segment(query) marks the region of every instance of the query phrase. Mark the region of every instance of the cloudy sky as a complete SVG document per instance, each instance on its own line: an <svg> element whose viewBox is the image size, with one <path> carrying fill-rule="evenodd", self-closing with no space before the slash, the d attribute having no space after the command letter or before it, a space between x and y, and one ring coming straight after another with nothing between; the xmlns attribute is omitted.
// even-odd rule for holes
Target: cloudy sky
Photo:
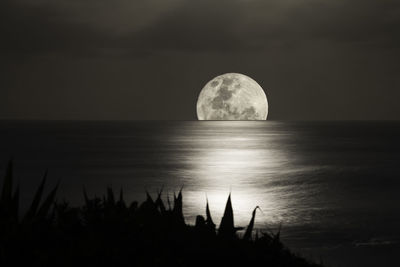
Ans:
<svg viewBox="0 0 400 267"><path fill-rule="evenodd" d="M196 102L198 94L207 81L220 74L230 72L244 73L257 81L265 90L270 104L269 119L278 120L384 119L400 119L400 2L395 0L153 0L0 0L0 119L160 119L187 120L196 119Z"/></svg>

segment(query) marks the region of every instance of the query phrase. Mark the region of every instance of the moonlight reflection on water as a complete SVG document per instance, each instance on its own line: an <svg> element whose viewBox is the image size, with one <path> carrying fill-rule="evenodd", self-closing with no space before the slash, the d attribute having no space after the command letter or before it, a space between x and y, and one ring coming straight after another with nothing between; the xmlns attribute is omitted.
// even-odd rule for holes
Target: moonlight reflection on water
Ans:
<svg viewBox="0 0 400 267"><path fill-rule="evenodd" d="M254 134L253 128L261 125L256 122L246 122L246 127L236 128L237 124L242 122L218 122L222 125L216 130L210 131L207 125L214 122L201 122L193 132L193 127L180 129L179 134L172 134L171 142L181 145L180 159L185 167L177 171L176 175L190 179L190 184L184 189L184 194L187 216L193 221L193 214L203 213L207 195L211 210L218 223L220 219L229 193L231 192L235 218L235 222L241 226L245 225L249 222L252 211L258 204L261 208L262 212L258 214L257 221L263 224L267 223L274 224L291 220L291 216L283 216L288 214L288 199L284 196L288 194L284 186L271 188L266 185L275 181L273 175L282 165L287 164L288 160L282 149L277 147L276 138L283 138L267 132Z"/></svg>
<svg viewBox="0 0 400 267"><path fill-rule="evenodd" d="M101 196L108 185L118 190L122 187L127 201L144 201L146 188L154 197L158 189L164 186L164 198L169 193L170 198L183 185L183 207L187 222L194 223L196 214L205 214L206 196L208 197L214 222L219 224L229 192L231 192L236 226L246 226L250 219L253 208L259 204L263 212L257 212L255 228L275 230L282 222L281 240L291 248L315 255L325 255L327 260L340 266L355 266L354 262L368 263L372 266L382 266L381 262L399 259L397 253L380 253L384 251L396 251L400 238L399 228L400 220L399 202L400 152L400 124L396 122L299 122L243 121L93 122L22 122L2 121L0 129L1 162L7 162L10 155L15 155L15 174L21 185L21 208L31 201L45 169L49 169L48 182L49 188L61 181L57 198L68 200L73 207L83 203L82 186L86 187L90 196ZM336 256L340 255L353 255L353 259Z"/></svg>

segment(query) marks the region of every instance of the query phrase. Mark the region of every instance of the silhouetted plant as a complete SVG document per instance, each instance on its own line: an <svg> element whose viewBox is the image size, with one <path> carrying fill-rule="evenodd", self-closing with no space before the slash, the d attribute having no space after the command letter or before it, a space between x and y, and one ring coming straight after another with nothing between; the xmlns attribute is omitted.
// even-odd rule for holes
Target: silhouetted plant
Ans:
<svg viewBox="0 0 400 267"><path fill-rule="evenodd" d="M121 189L117 199L111 187L106 188L106 194L101 198L95 196L90 199L84 187L83 192L84 203L83 207L70 207L67 201L56 202L55 199L58 183L42 201L47 176L46 172L22 221L18 217L19 186L13 192L12 161L7 168L0 199L0 266L20 265L29 261L29 265L46 266L69 266L76 264L123 266L238 266L260 264L271 266L319 266L291 253L280 241L280 230L275 234L262 233L260 237L258 232L253 240L252 235L257 207L253 210L252 217L242 239L235 233L243 227L235 227L230 194L218 231L211 217L208 200L206 204L206 220L202 215L197 216L195 226L186 225L183 214L183 198L182 187L171 205L167 196L168 208L164 205L161 189L155 201L147 191L147 199L139 206L136 201L127 206Z"/></svg>

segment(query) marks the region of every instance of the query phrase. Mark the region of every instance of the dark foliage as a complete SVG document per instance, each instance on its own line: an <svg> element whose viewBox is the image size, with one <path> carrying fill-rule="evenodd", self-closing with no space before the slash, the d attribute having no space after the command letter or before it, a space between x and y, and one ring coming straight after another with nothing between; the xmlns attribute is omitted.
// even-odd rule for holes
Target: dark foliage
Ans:
<svg viewBox="0 0 400 267"><path fill-rule="evenodd" d="M10 162L6 172L0 200L0 266L69 266L76 265L99 266L249 266L253 265L274 266L322 266L310 262L292 253L282 245L278 234L270 234L264 233L259 237L252 238L256 208L243 238L239 238L235 232L239 229L234 226L232 208L229 195L223 218L217 232L207 202L206 211L206 220L202 215L197 216L195 227L185 224L182 208L183 199L182 190L174 197L173 208L169 202L167 207L163 203L161 189L155 202L147 192L147 199L140 206L136 201L127 206L123 197L123 190L117 198L110 187L103 198L89 198L84 188L83 193L85 204L79 208L70 207L67 202L55 203L57 185L42 201L47 172L38 188L29 208L21 220L18 215L19 186L13 192L12 163Z"/></svg>

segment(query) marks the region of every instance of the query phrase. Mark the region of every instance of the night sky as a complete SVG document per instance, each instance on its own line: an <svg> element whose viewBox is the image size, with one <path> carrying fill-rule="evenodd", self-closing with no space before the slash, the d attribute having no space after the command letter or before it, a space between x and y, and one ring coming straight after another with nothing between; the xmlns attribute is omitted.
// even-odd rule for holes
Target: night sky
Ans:
<svg viewBox="0 0 400 267"><path fill-rule="evenodd" d="M0 119L91 119L196 120L196 101L201 88L215 76L229 72L243 73L255 79L265 90L269 101L269 120L383 120L400 119L400 1L396 0L240 0L34 0L0 0Z"/></svg>

